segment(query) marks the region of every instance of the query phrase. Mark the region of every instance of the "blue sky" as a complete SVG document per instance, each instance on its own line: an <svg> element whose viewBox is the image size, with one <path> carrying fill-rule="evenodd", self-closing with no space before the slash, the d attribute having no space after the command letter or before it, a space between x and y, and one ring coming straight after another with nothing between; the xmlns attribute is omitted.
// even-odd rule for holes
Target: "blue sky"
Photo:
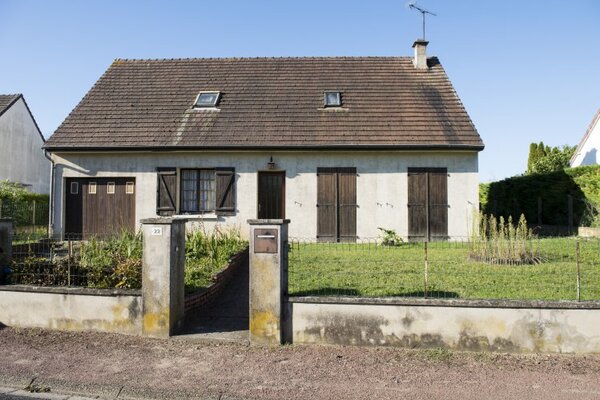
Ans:
<svg viewBox="0 0 600 400"><path fill-rule="evenodd" d="M407 1L370 0L235 1L231 0L205 1L66 1L0 0L0 93L23 93L45 137L52 133L115 58L243 57L278 56L412 55L412 42L421 35L421 15L408 9ZM418 4L438 13L428 21L429 54L439 57L486 145L480 156L480 180L491 181L522 173L525 168L529 142L542 140L549 145L577 144L600 104L600 0L544 1L419 0Z"/></svg>

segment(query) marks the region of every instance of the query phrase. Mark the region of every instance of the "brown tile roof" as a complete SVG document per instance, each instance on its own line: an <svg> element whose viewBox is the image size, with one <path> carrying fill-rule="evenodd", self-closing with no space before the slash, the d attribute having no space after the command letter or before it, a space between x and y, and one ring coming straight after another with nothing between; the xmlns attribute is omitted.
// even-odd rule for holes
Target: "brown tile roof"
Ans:
<svg viewBox="0 0 600 400"><path fill-rule="evenodd" d="M16 100L22 96L21 94L8 94L6 95L0 94L0 115L2 115L6 110L12 106Z"/></svg>
<svg viewBox="0 0 600 400"><path fill-rule="evenodd" d="M308 58L189 59L161 60L116 60L92 88L46 143L46 148L53 150L77 149L172 148L336 148L340 147L453 148L483 149L483 143L437 58L429 58L430 70L416 70L410 57L316 57ZM217 111L198 110L191 107L199 91L220 91L222 95ZM323 90L338 90L342 92L343 110L323 109Z"/></svg>

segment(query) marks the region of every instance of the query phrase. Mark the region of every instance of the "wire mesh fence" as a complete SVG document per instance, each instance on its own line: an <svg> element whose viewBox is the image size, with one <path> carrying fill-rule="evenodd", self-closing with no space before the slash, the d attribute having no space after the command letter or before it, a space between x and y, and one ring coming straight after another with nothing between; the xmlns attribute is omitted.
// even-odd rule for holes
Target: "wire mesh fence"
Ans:
<svg viewBox="0 0 600 400"><path fill-rule="evenodd" d="M289 241L289 291L292 296L333 296L398 297L541 300L600 300L600 241L569 238L552 238L521 241L460 240L437 242L400 243L396 245L383 245L379 239L361 239L354 243L318 243L314 241L294 238Z"/></svg>
<svg viewBox="0 0 600 400"><path fill-rule="evenodd" d="M141 235L125 232L114 235L96 235L87 237L83 241L81 235L67 235L63 238L48 238L40 239L32 234L14 231L12 248L12 264L4 268L1 284L19 284L39 286L71 286L101 288L120 288L137 289L141 288L141 276L142 242Z"/></svg>

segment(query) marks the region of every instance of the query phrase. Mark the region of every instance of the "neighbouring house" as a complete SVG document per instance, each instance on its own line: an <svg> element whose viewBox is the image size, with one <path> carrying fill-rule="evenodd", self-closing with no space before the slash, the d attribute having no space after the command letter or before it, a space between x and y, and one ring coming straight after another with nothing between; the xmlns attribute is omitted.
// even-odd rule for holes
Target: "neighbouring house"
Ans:
<svg viewBox="0 0 600 400"><path fill-rule="evenodd" d="M244 227L248 218L290 218L290 236L311 240L348 241L379 236L378 227L396 230L399 235L416 240L459 238L469 235L472 215L478 210L478 153L485 146L437 58L426 56L427 41L416 41L414 57L344 57L115 60L45 145L55 164L53 231L61 234L102 233L126 228L135 229L141 219L159 216L182 217L209 230L216 225Z"/></svg>
<svg viewBox="0 0 600 400"><path fill-rule="evenodd" d="M578 145L570 161L570 166L575 167L589 165L595 165L599 164L599 157L597 153L600 148L600 108L596 113L586 132Z"/></svg>
<svg viewBox="0 0 600 400"><path fill-rule="evenodd" d="M22 94L14 94L10 95L0 95L0 180L8 180L21 184L34 193L48 194L50 189L50 161L45 156L42 147L45 141L43 136Z"/></svg>

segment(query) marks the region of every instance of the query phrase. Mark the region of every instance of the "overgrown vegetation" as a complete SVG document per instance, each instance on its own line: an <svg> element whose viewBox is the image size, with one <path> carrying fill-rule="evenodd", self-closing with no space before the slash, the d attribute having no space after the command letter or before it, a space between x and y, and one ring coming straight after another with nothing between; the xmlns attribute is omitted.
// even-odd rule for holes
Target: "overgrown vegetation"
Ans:
<svg viewBox="0 0 600 400"><path fill-rule="evenodd" d="M470 242L471 247L470 255L474 260L496 264L532 264L541 262L542 258L537 253L537 249L534 245L532 230L528 228L525 216L521 213L518 223L514 224L511 216L505 221L501 215L498 220L492 215L488 215L480 213L478 218L474 218L474 222L473 235Z"/></svg>
<svg viewBox="0 0 600 400"><path fill-rule="evenodd" d="M242 240L239 229L221 229L217 227L209 233L201 229L190 232L186 234L186 251L185 284L187 290L195 290L199 288L207 287L211 282L213 277L227 266L231 257L244 249L248 245L247 241Z"/></svg>
<svg viewBox="0 0 600 400"><path fill-rule="evenodd" d="M567 168L561 171L512 177L496 182L480 184L480 201L482 211L487 214L494 214L497 218L502 215L506 219L511 215L515 221L523 214L530 223L538 224L538 198L541 202L541 223L548 225L568 225L568 196L572 196L573 206L573 221L575 226L600 226L599 208L600 204L600 165L571 168Z"/></svg>
<svg viewBox="0 0 600 400"><path fill-rule="evenodd" d="M125 231L119 235L107 238L103 240L93 237L87 241L81 243L79 264L87 280L87 286L98 288L119 288L136 289L141 288L142 278L142 236L140 232L136 234Z"/></svg>

